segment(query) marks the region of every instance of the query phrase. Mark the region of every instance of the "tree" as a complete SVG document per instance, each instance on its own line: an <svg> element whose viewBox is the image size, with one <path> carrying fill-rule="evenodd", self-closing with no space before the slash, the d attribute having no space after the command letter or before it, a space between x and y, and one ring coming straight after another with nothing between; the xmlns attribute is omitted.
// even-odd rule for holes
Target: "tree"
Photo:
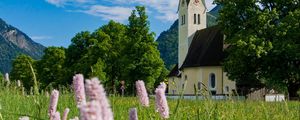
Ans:
<svg viewBox="0 0 300 120"><path fill-rule="evenodd" d="M157 43L155 43L154 38L155 34L149 30L149 25L148 18L145 11L145 7L141 7L137 6L135 11L133 10L131 15L129 18L129 24L127 28L127 31L128 41L126 44L126 62L124 63L127 63L125 74L126 72L126 80L128 84L129 82L129 88L133 88L134 86L135 81L140 79L145 81L147 88L151 90L153 87L155 82L159 77L164 67L163 62L160 57L159 51L157 49Z"/></svg>
<svg viewBox="0 0 300 120"><path fill-rule="evenodd" d="M106 74L107 80L106 85L113 89L109 89L115 93L118 85L117 85L122 79L123 74L126 63L123 62L126 55L124 53L126 47L125 44L128 40L127 41L126 30L126 26L122 24L112 21L111 20L108 24L101 27L92 35L99 39L98 35L99 31L101 31L107 35L108 37L109 35L109 40L107 41L106 46L107 49L105 50L106 54L105 55L107 56L100 56L103 60L105 62L106 66L104 69L105 72L110 74Z"/></svg>
<svg viewBox="0 0 300 120"><path fill-rule="evenodd" d="M296 92L300 87L300 35L299 33L300 29L299 25L300 21L300 5L299 1L291 0L226 0L216 0L216 4L220 4L224 7L220 12L219 24L222 28L226 36L225 42L231 46L227 50L229 54L225 62L224 63L225 71L227 71L230 78L237 81L242 81L244 80L257 82L258 81L266 85L267 87L274 88L279 91L284 91L288 92L290 96L296 96Z"/></svg>
<svg viewBox="0 0 300 120"><path fill-rule="evenodd" d="M69 70L68 76L72 76L76 73L82 73L86 78L97 77L105 84L107 80L106 78L106 74L104 70L106 65L105 60L108 56L110 53L111 44L108 42L111 40L109 35L105 33L100 29L92 33L88 32L82 32L77 34L72 40L72 44L68 47L67 52L67 60L66 67L70 69Z"/></svg>
<svg viewBox="0 0 300 120"><path fill-rule="evenodd" d="M22 82L24 86L27 90L30 90L31 86L32 88L34 84L34 78L33 74L31 70L30 64L33 65L35 64L35 61L29 56L23 54L18 56L17 57L13 62L13 67L11 72L10 77L12 81L16 81L18 80L22 81ZM34 71L36 71L35 68Z"/></svg>
<svg viewBox="0 0 300 120"><path fill-rule="evenodd" d="M66 57L65 52L65 48L59 47L49 47L44 50L44 55L40 61L38 61L38 77L43 86L40 87L44 88L48 86L49 85L57 86L57 85L61 84L63 85L67 83L65 75L66 75L65 68L64 64L65 64Z"/></svg>
<svg viewBox="0 0 300 120"><path fill-rule="evenodd" d="M67 66L72 77L75 73L82 71L79 71L76 65L81 64L79 63L78 63L80 59L82 59L84 55L88 52L88 48L93 44L94 44L94 41L90 40L90 32L86 31L85 31L78 33L72 38L71 42L72 42L70 46L67 48L66 53L66 68Z"/></svg>
<svg viewBox="0 0 300 120"><path fill-rule="evenodd" d="M69 71L67 76L71 76L75 73L82 73L86 78L98 76L104 85L105 85L108 92L116 92L116 89L121 80L125 80L129 88L134 87L135 80L144 79L149 88L152 88L156 80L164 78L165 72L163 74L163 61L159 58L159 53L157 49L157 45L154 41L154 33L149 31L149 25L144 7L137 7L129 18L129 25L125 25L112 21L91 33L89 32L82 32L77 34L72 40L72 44L67 48L66 53L67 59L65 64Z"/></svg>

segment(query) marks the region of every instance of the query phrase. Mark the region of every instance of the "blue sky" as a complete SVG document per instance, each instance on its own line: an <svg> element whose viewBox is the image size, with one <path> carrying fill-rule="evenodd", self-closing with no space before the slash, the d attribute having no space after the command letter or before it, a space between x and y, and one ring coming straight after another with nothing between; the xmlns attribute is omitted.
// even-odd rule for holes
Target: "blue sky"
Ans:
<svg viewBox="0 0 300 120"><path fill-rule="evenodd" d="M106 23L110 20L114 20L122 23L127 24L127 19L135 5L142 5L146 6L149 18L151 31L155 32L157 37L162 31L166 31L177 18L177 10L178 0L0 0L0 18L24 32L28 35L35 41L45 46L62 46L67 47L71 42L71 38L77 33L81 31L93 31ZM213 8L212 0L205 0L209 9Z"/></svg>

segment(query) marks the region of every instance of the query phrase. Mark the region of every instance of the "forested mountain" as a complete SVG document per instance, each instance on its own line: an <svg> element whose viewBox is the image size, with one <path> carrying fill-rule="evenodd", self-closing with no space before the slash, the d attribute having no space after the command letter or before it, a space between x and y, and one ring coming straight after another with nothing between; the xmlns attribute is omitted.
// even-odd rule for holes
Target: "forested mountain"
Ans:
<svg viewBox="0 0 300 120"><path fill-rule="evenodd" d="M158 46L158 50L160 51L160 55L164 62L167 69L171 69L172 66L177 63L178 59L177 60L178 56L178 20L176 20L170 28L170 29L161 33L157 40Z"/></svg>
<svg viewBox="0 0 300 120"><path fill-rule="evenodd" d="M170 70L178 61L178 20L176 20L170 28L170 29L161 33L157 40L156 40L158 44L158 48L160 52L161 57L164 61L166 67ZM213 26L217 24L216 20L219 15L218 14L219 9L220 11L221 6L216 6L216 7L207 13L207 25L208 27Z"/></svg>
<svg viewBox="0 0 300 120"><path fill-rule="evenodd" d="M25 54L30 56L35 59L40 59L43 54L43 49L44 51L45 47L35 42L24 33L16 28L8 24L0 18L0 72L5 73L10 71L11 70L11 66L12 60L16 58L17 55L21 54Z"/></svg>

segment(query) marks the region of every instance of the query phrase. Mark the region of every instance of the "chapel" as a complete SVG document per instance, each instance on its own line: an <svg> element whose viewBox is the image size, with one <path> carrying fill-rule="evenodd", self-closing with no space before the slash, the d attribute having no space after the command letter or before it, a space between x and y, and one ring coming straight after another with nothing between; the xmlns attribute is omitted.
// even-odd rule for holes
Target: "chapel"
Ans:
<svg viewBox="0 0 300 120"><path fill-rule="evenodd" d="M178 24L178 63L171 71L168 76L168 95L179 95L185 86L184 95L194 95L196 91L198 94L200 90L201 91L209 91L213 95L223 95L232 94L236 89L236 83L228 79L227 75L224 71L222 67L222 62L225 57L224 49L228 46L224 44L224 35L221 29L217 26L207 27L207 10L205 0L179 0L178 11L178 16L179 20Z"/></svg>

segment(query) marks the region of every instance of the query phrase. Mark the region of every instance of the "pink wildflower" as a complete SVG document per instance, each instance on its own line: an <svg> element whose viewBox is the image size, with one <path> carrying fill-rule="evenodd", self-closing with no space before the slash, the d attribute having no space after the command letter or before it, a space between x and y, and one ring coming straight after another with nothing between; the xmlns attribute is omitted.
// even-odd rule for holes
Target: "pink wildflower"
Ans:
<svg viewBox="0 0 300 120"><path fill-rule="evenodd" d="M129 112L129 120L138 120L137 109L135 108L131 108Z"/></svg>
<svg viewBox="0 0 300 120"><path fill-rule="evenodd" d="M88 97L89 95L90 100L94 100L98 102L99 102L100 107L101 111L101 115L103 120L113 120L113 115L107 96L106 98L106 93L103 87L98 79L99 78L94 78L90 80L86 80L86 90Z"/></svg>
<svg viewBox="0 0 300 120"><path fill-rule="evenodd" d="M48 114L50 117L51 119L51 115L52 117L55 113L56 115L56 110L59 96L59 92L57 90L53 90L51 94L50 101L49 109L48 110Z"/></svg>
<svg viewBox="0 0 300 120"><path fill-rule="evenodd" d="M149 107L149 100L147 92L145 86L144 82L142 80L138 80L137 82L136 80L136 84L137 94L139 98L140 102L143 106Z"/></svg>
<svg viewBox="0 0 300 120"><path fill-rule="evenodd" d="M61 120L60 115L60 113L59 112L55 112L50 118L50 120Z"/></svg>
<svg viewBox="0 0 300 120"><path fill-rule="evenodd" d="M162 81L158 87L158 88L162 88L165 92L166 90L166 84L163 82Z"/></svg>
<svg viewBox="0 0 300 120"><path fill-rule="evenodd" d="M92 102L88 102L87 104L81 106L80 108L80 112L81 118L80 120L103 120L105 119L102 119L101 112L100 106L98 101L90 101Z"/></svg>
<svg viewBox="0 0 300 120"><path fill-rule="evenodd" d="M63 115L62 120L67 120L67 117L70 110L69 108L66 108Z"/></svg>
<svg viewBox="0 0 300 120"><path fill-rule="evenodd" d="M73 85L76 99L77 103L78 108L81 105L86 103L86 99L84 85L84 78L82 74L75 74L77 75L73 76Z"/></svg>
<svg viewBox="0 0 300 120"><path fill-rule="evenodd" d="M166 90L166 84L163 82L161 82L159 86L157 88L163 89L164 93ZM155 107L155 111L158 112L159 112L158 108L159 110L159 107L157 103ZM159 102L157 100L159 99L156 99L156 103Z"/></svg>
<svg viewBox="0 0 300 120"><path fill-rule="evenodd" d="M163 88L158 88L154 91L156 92L156 96L155 98L157 110L164 119L169 118L169 109L167 101L164 90Z"/></svg>

